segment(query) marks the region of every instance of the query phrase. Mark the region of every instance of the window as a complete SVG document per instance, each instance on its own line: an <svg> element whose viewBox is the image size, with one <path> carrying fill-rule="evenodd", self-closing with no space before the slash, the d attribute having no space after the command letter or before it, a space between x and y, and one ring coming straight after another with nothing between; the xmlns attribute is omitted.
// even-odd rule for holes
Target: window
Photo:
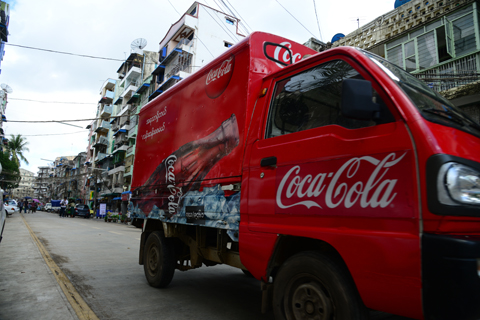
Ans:
<svg viewBox="0 0 480 320"><path fill-rule="evenodd" d="M414 40L411 41L406 43L404 47L405 51L405 68L407 72L410 72L416 70L416 62L415 47Z"/></svg>
<svg viewBox="0 0 480 320"><path fill-rule="evenodd" d="M418 54L419 65L419 69L424 69L429 68L437 64L438 64L436 50L434 32L432 31L417 38Z"/></svg>
<svg viewBox="0 0 480 320"><path fill-rule="evenodd" d="M454 46L456 55L460 56L475 50L476 48L475 32L474 27L473 15L469 14L452 22L453 28Z"/></svg>
<svg viewBox="0 0 480 320"><path fill-rule="evenodd" d="M226 23L232 25L234 25L234 20L230 19L231 18L226 18Z"/></svg>
<svg viewBox="0 0 480 320"><path fill-rule="evenodd" d="M224 46L228 48L232 46L234 45L225 41L224 42Z"/></svg>
<svg viewBox="0 0 480 320"><path fill-rule="evenodd" d="M269 113L269 117L267 126L266 139L282 135L334 124L350 129L366 127L374 125L371 121L365 121L346 118L341 115L340 109L343 80L349 78L363 79L360 74L344 61L335 60L305 71L277 82ZM386 108L386 107L374 91L375 101Z"/></svg>
<svg viewBox="0 0 480 320"><path fill-rule="evenodd" d="M434 67L440 63L454 59L470 53L477 49L476 34L472 10L474 8L470 5L456 11L410 33L406 36L395 39L385 45L387 60L401 67L410 72L428 69Z"/></svg>

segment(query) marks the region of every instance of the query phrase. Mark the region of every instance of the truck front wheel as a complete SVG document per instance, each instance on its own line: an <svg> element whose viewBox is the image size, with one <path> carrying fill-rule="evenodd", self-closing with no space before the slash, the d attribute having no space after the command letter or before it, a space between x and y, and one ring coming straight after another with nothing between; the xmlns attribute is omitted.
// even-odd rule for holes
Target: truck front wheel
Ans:
<svg viewBox="0 0 480 320"><path fill-rule="evenodd" d="M173 277L175 269L175 259L173 247L170 243L160 232L156 231L151 234L147 239L144 252L144 270L148 283L153 287L162 288L168 286Z"/></svg>
<svg viewBox="0 0 480 320"><path fill-rule="evenodd" d="M358 320L367 318L367 311L357 292L353 282L346 271L339 265L326 256L315 252L304 252L291 257L282 265L274 281L273 298L273 306L275 319L284 319L291 320L295 319L346 320Z"/></svg>

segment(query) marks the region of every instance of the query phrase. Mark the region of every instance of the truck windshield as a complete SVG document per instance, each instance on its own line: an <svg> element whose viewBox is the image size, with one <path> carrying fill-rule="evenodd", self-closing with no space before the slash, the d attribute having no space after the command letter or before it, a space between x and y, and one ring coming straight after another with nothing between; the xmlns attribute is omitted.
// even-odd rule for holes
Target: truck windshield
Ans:
<svg viewBox="0 0 480 320"><path fill-rule="evenodd" d="M421 113L423 117L429 121L456 128L474 135L480 137L480 125L442 96L437 92L428 87L425 83L393 64L382 58L367 52L363 51L369 58L387 73L391 79L393 79L409 97Z"/></svg>

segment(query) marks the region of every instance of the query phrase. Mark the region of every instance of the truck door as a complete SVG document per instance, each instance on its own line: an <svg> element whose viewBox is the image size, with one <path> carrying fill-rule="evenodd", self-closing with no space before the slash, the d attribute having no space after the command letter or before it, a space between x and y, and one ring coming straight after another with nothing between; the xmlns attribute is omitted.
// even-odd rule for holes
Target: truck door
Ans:
<svg viewBox="0 0 480 320"><path fill-rule="evenodd" d="M316 62L273 80L270 88L271 96L264 115L262 137L253 144L250 151L248 195L248 231L253 234L273 234L290 239L315 239L316 243L326 243L338 252L348 267L367 307L382 310L386 304L418 304L420 293L420 266L418 204L414 150L408 129L387 94L371 76L369 72L349 58L343 56L322 62ZM380 107L380 116L369 121L346 118L341 113L342 82L346 79L365 79L372 83L374 100Z"/></svg>

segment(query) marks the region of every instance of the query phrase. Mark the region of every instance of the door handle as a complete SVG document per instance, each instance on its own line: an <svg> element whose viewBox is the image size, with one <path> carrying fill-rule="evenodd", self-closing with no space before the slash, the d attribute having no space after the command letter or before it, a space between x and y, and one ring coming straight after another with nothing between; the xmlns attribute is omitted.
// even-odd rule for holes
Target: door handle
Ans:
<svg viewBox="0 0 480 320"><path fill-rule="evenodd" d="M260 162L261 167L274 166L276 166L277 162L277 159L274 155L273 157L269 157L261 159L261 164Z"/></svg>

